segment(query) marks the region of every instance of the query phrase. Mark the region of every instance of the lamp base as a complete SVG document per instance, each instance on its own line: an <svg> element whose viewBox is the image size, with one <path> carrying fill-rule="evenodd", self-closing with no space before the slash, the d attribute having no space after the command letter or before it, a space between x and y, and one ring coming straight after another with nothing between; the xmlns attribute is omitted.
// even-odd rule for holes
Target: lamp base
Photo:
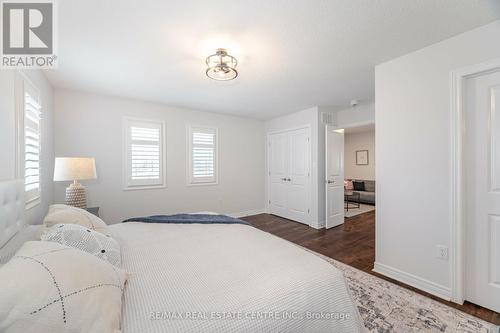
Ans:
<svg viewBox="0 0 500 333"><path fill-rule="evenodd" d="M67 205L83 209L87 209L86 195L86 191L84 186L77 182L75 182L66 188L66 203Z"/></svg>

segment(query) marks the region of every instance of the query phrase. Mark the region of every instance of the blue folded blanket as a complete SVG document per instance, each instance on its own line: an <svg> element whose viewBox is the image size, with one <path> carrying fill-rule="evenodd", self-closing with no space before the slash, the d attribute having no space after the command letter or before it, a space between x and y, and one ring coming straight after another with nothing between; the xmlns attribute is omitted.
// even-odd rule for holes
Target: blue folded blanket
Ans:
<svg viewBox="0 0 500 333"><path fill-rule="evenodd" d="M174 215L156 215L145 217L137 217L128 219L122 222L133 222L156 223L186 224L239 224L250 225L248 222L238 219L223 215L197 214L176 214Z"/></svg>

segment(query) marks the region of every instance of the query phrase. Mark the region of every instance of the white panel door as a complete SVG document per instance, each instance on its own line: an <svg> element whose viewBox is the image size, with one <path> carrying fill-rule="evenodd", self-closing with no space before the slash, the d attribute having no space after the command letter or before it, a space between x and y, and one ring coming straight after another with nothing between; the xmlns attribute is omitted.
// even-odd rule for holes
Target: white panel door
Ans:
<svg viewBox="0 0 500 333"><path fill-rule="evenodd" d="M466 136L465 145L466 167L466 266L466 299L471 302L496 311L500 313L500 73L496 72L468 79L466 87Z"/></svg>
<svg viewBox="0 0 500 333"><path fill-rule="evenodd" d="M326 128L326 171L326 223L325 225L327 229L337 226L344 223L344 135L343 131L338 131L327 125Z"/></svg>
<svg viewBox="0 0 500 333"><path fill-rule="evenodd" d="M309 148L309 129L299 129L288 133L289 154L288 175L287 179L288 185L287 196L288 214L288 218L303 223L308 224L309 220L308 216L309 212L309 178L310 173L309 166L310 155Z"/></svg>
<svg viewBox="0 0 500 333"><path fill-rule="evenodd" d="M287 133L281 133L277 134L273 134L269 136L269 153L268 157L269 169L269 203L270 213L285 217L287 217L287 203L288 153L288 137Z"/></svg>

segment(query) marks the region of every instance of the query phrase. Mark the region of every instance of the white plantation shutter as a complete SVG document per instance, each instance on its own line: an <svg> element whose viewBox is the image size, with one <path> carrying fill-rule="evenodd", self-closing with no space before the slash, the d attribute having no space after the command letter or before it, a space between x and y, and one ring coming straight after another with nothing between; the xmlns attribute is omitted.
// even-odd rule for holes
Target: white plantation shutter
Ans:
<svg viewBox="0 0 500 333"><path fill-rule="evenodd" d="M150 186L155 187L164 185L164 168L163 127L163 122L145 121L126 119L126 126L127 183L127 188L142 187L146 187Z"/></svg>
<svg viewBox="0 0 500 333"><path fill-rule="evenodd" d="M131 126L131 179L136 180L157 180L161 178L160 169L160 128L147 128Z"/></svg>
<svg viewBox="0 0 500 333"><path fill-rule="evenodd" d="M41 116L42 108L39 99L39 93L28 81L23 82L24 87L23 100L24 118L23 116L24 144L23 150L24 156L24 171L26 200L27 204L35 204L39 201L41 196L40 175L41 132Z"/></svg>
<svg viewBox="0 0 500 333"><path fill-rule="evenodd" d="M217 183L217 129L213 128L197 127L190 127L189 135L190 139L190 157L189 161L190 171L190 184Z"/></svg>

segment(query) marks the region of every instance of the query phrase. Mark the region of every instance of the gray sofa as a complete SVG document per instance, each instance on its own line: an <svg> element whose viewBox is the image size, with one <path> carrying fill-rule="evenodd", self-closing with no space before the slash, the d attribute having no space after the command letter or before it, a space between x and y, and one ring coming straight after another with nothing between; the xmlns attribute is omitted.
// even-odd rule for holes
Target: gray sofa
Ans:
<svg viewBox="0 0 500 333"><path fill-rule="evenodd" d="M376 200L375 195L375 181L371 180L363 180L353 179L350 181L363 182L364 182L365 187L365 191L354 190L352 191L360 193L360 202L363 203L368 204L375 205Z"/></svg>

